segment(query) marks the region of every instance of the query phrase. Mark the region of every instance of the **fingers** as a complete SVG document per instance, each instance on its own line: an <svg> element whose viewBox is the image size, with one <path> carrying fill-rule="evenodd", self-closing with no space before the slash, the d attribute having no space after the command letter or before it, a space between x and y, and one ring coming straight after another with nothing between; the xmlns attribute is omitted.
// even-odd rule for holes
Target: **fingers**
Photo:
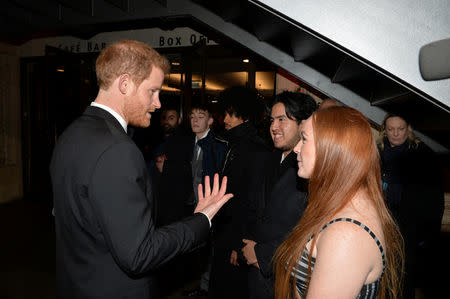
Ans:
<svg viewBox="0 0 450 299"><path fill-rule="evenodd" d="M211 195L210 180L209 176L205 176L205 187L204 185L205 189L205 197L209 197Z"/></svg>
<svg viewBox="0 0 450 299"><path fill-rule="evenodd" d="M235 265L235 258L233 250L230 256L230 263L233 265Z"/></svg>
<svg viewBox="0 0 450 299"><path fill-rule="evenodd" d="M227 178L225 175L222 180L222 184L221 184L219 192L220 196L223 196L225 194L227 186ZM218 180L218 176L217 174L217 178Z"/></svg>
<svg viewBox="0 0 450 299"><path fill-rule="evenodd" d="M218 204L220 207L224 205L227 201L233 197L235 196L232 194L227 194L225 195L219 199Z"/></svg>
<svg viewBox="0 0 450 299"><path fill-rule="evenodd" d="M199 202L201 199L202 201L204 197L203 192L203 188L202 184L199 184L198 187L198 192Z"/></svg>
<svg viewBox="0 0 450 299"><path fill-rule="evenodd" d="M214 176L213 193L211 194L216 195L219 191L220 184L219 180L219 176L216 172Z"/></svg>
<svg viewBox="0 0 450 299"><path fill-rule="evenodd" d="M243 243L248 244L249 242L250 241L246 239L242 239Z"/></svg>
<svg viewBox="0 0 450 299"><path fill-rule="evenodd" d="M238 264L237 259L233 258L231 258L230 261L231 264L235 266L239 266L239 262Z"/></svg>
<svg viewBox="0 0 450 299"><path fill-rule="evenodd" d="M217 173L214 176L213 189L211 192L211 187L210 180L209 176L205 176L204 181L204 194L203 191L200 194L200 187L203 185L199 184L199 199L201 194L204 196L201 198L205 198L218 195L219 201L224 199L224 203L229 200L232 196L228 195L225 195L227 184L227 176L223 177L222 182L220 185L219 176Z"/></svg>

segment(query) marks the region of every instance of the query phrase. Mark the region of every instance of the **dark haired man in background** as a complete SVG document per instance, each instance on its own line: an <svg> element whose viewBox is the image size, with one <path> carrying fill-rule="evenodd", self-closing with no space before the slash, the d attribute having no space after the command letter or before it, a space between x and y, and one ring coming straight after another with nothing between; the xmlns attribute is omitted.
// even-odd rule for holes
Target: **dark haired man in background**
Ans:
<svg viewBox="0 0 450 299"><path fill-rule="evenodd" d="M166 145L171 138L175 134L179 133L183 134L185 132L179 132L179 129L182 122L181 114L178 107L173 104L164 104L161 109L160 121L160 125L162 130L162 136L160 142L158 143L151 149L149 164L148 168L151 176L157 171L161 172L164 159L164 152Z"/></svg>
<svg viewBox="0 0 450 299"><path fill-rule="evenodd" d="M248 298L247 275L248 267L243 259L238 259L238 254L243 246L242 239L256 220L256 212L260 207L264 197L264 163L267 159L270 152L269 149L258 135L255 125L263 116L264 106L262 102L258 97L256 90L244 87L231 87L221 92L220 99L225 112L224 122L226 130L223 137L228 143L222 174L229 178L228 190L234 194L234 200L229 203L228 209L224 210L213 223L213 259L210 282L209 298L234 298Z"/></svg>
<svg viewBox="0 0 450 299"><path fill-rule="evenodd" d="M271 122L270 133L276 150L268 162L268 170L266 180L266 195L265 206L259 216L253 231L249 233L244 241L246 245L242 250L247 262L251 266L248 273L249 291L250 298L255 299L273 298L272 259L277 248L300 219L306 206L306 188L305 181L297 176L298 167L296 154L292 150L300 140L300 126L302 121L310 117L317 107L316 103L309 95L285 91L276 96L271 109L270 118Z"/></svg>

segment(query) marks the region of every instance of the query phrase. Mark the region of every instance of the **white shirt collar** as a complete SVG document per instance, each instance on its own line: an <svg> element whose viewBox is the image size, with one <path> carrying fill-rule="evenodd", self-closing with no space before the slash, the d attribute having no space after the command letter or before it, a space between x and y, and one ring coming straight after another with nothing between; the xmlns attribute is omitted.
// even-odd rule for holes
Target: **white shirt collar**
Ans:
<svg viewBox="0 0 450 299"><path fill-rule="evenodd" d="M209 128L206 132L200 139L204 139L208 134L210 130ZM195 143L197 143L198 139L196 135L195 139Z"/></svg>
<svg viewBox="0 0 450 299"><path fill-rule="evenodd" d="M280 165L282 163L285 158L284 151L281 156L281 158Z"/></svg>
<svg viewBox="0 0 450 299"><path fill-rule="evenodd" d="M105 110L114 116L121 125L125 131L126 133L127 131L127 122L115 111L111 108L105 105L94 102L91 102L91 106L94 106Z"/></svg>

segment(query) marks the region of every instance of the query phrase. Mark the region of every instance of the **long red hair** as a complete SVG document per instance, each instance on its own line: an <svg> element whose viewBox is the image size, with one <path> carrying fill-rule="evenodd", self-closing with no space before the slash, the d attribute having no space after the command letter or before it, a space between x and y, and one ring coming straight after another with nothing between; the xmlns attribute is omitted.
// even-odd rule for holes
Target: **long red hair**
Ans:
<svg viewBox="0 0 450 299"><path fill-rule="evenodd" d="M331 107L326 109L316 111L312 117L313 132L315 141L316 159L313 171L309 180L309 188L308 205L301 219L289 236L278 249L274 257L275 277L275 298L281 299L298 297L295 285L295 278L291 275L291 271L296 265L310 237L315 236L312 242L313 246L321 228L349 203L359 190L363 190L374 205L381 223L385 241L386 269L382 280L380 294L381 298L387 297L396 298L400 288L400 271L403 266L403 246L402 239L397 227L386 206L382 193L379 157L376 143L372 135L370 126L366 118L357 110L347 107ZM308 276L310 280L311 273Z"/></svg>

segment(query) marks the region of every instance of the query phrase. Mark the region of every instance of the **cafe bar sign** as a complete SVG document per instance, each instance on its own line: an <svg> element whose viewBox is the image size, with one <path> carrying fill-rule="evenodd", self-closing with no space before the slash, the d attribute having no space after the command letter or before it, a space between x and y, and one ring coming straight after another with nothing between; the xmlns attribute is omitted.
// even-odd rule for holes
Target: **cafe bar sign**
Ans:
<svg viewBox="0 0 450 299"><path fill-rule="evenodd" d="M108 32L101 33L88 40L81 39L70 36L64 36L48 38L33 39L22 45L19 50L22 57L41 56L45 56L45 47L49 46L73 53L81 53L98 52L113 42L125 39L139 40L149 45L154 48L183 47L193 46L199 42L203 41L208 45L218 45L214 41L203 35L187 27L181 27L173 30L162 30L158 28Z"/></svg>

